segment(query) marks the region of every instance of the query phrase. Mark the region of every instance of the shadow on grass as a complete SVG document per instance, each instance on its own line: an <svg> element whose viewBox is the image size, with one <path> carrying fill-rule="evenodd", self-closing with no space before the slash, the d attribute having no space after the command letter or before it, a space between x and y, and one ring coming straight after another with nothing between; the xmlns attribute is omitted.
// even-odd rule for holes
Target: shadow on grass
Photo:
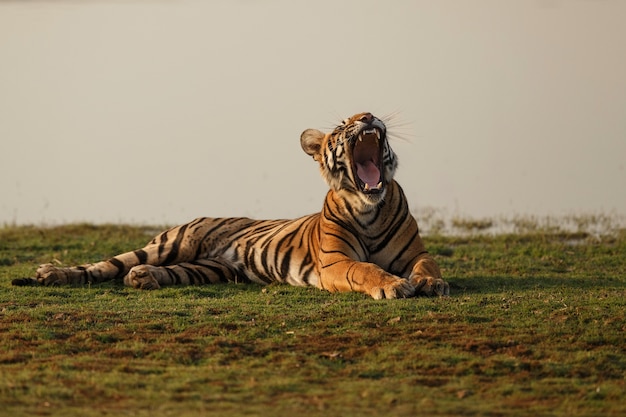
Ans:
<svg viewBox="0 0 626 417"><path fill-rule="evenodd" d="M483 294L496 293L508 291L521 291L562 288L586 290L599 289L626 289L626 284L623 280L613 277L592 278L572 277L548 277L544 276L528 277L496 276L489 277L452 278L447 278L450 284L450 293L452 297L464 294Z"/></svg>
<svg viewBox="0 0 626 417"><path fill-rule="evenodd" d="M563 276L564 277L536 276L530 277L508 276L468 277L453 277L445 276L446 281L450 284L450 298L471 294L490 294L515 291L513 292L535 291L543 289L577 289L581 290L626 289L626 281L617 277L600 277L596 278ZM314 287L296 287L285 284L273 284L266 286L255 284L241 284L228 283L198 286L169 286L154 291L154 295L159 298L176 298L188 296L214 298L228 298L246 294L257 293L261 296L281 295L295 297L328 296L332 297L332 294ZM89 286L46 287L51 294L69 297L67 289L88 288L117 294L121 296L127 296L136 291L143 291L124 286L121 281L111 281Z"/></svg>

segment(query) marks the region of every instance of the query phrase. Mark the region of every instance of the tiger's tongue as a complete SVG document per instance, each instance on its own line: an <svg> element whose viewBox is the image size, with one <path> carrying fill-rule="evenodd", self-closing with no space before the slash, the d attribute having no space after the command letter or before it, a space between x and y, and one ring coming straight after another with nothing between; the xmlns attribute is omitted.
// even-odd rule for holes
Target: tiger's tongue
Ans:
<svg viewBox="0 0 626 417"><path fill-rule="evenodd" d="M371 161L367 161L363 163L357 163L357 174L362 181L367 184L371 187L375 187L380 181L380 172L376 165Z"/></svg>

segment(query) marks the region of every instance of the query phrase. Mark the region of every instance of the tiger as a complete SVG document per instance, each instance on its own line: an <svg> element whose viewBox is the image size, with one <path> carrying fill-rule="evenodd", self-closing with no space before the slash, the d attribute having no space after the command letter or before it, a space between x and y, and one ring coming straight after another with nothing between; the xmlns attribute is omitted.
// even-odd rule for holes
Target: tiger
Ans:
<svg viewBox="0 0 626 417"><path fill-rule="evenodd" d="M449 284L443 280L439 266L426 249L420 236L417 222L410 212L405 194L394 178L398 164L397 156L390 146L385 122L366 111L345 119L329 133L307 128L300 136L301 149L318 163L321 175L329 187L321 212L290 220L256 220L244 217L218 218L202 217L159 233L143 248L120 254L104 261L67 268L43 263L36 271L35 278L21 278L13 280L12 285L89 285L117 279L136 289L155 290L164 286L227 283L285 283L297 286L314 286L330 292L359 292L377 299L393 299L420 296L449 296Z"/></svg>

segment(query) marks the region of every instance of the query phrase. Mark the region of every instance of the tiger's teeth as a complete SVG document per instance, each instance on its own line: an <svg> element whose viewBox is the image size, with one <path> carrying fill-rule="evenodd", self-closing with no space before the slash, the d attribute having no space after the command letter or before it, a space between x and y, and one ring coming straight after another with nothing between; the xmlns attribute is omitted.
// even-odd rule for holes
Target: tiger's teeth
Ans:
<svg viewBox="0 0 626 417"><path fill-rule="evenodd" d="M375 134L377 140L380 140L381 136L381 131L380 133L379 129L373 128L371 129L363 130L359 135L358 137L360 142L361 141L363 140L363 136L368 135Z"/></svg>
<svg viewBox="0 0 626 417"><path fill-rule="evenodd" d="M382 181L380 181L377 185L372 187L367 183L366 182L363 186L363 190L367 192L373 189L378 190L382 188Z"/></svg>

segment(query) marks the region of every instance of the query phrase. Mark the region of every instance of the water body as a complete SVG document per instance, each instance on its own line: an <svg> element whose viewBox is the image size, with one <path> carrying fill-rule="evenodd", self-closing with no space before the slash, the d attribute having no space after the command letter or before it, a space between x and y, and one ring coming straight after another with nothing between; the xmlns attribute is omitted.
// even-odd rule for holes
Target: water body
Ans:
<svg viewBox="0 0 626 417"><path fill-rule="evenodd" d="M326 190L313 161L300 150L299 135L306 128L330 129L344 117L366 110L378 115L395 115L389 125L401 163L398 178L414 208L432 207L450 215L477 217L524 215L554 215L593 212L626 214L626 24L626 2L570 0L454 1L371 1L223 1L192 1L0 1L0 224L55 224L81 221L174 224L202 215L288 218L319 211Z"/></svg>

